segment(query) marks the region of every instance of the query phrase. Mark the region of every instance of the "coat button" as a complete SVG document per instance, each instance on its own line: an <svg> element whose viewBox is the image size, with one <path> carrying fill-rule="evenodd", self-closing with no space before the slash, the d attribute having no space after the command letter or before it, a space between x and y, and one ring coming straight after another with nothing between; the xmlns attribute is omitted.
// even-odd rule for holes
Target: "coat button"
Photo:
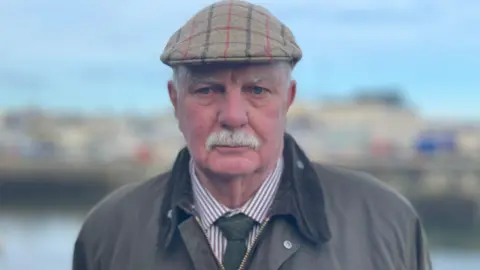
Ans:
<svg viewBox="0 0 480 270"><path fill-rule="evenodd" d="M292 247L292 243L290 241L286 240L283 244L286 249L291 249Z"/></svg>
<svg viewBox="0 0 480 270"><path fill-rule="evenodd" d="M302 161L299 160L295 163L297 163L297 167L301 169L305 168L304 167L304 165Z"/></svg>
<svg viewBox="0 0 480 270"><path fill-rule="evenodd" d="M170 220L172 217L172 212L174 212L170 209L167 213L167 216Z"/></svg>

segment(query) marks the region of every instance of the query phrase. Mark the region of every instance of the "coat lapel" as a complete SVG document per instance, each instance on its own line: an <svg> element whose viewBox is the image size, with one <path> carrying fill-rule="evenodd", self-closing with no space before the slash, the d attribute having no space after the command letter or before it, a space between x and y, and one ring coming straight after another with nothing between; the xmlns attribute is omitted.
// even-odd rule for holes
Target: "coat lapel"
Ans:
<svg viewBox="0 0 480 270"><path fill-rule="evenodd" d="M327 241L331 238L331 233L328 224L325 209L325 205L321 180L322 177L329 177L328 172L318 176L313 165L302 150L290 135L285 134L284 147L283 155L285 164L280 185L273 204L271 215L285 217L292 221L291 225L296 227L299 231L311 244L318 245Z"/></svg>
<svg viewBox="0 0 480 270"><path fill-rule="evenodd" d="M196 270L210 270L219 269L219 266L215 258L205 235L197 222L194 217L190 217L178 226L182 239L186 247L190 257Z"/></svg>

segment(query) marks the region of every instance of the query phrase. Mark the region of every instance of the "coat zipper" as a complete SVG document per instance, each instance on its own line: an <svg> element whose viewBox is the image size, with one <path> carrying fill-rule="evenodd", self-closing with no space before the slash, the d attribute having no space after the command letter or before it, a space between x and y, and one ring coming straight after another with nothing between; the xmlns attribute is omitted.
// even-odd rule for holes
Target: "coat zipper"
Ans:
<svg viewBox="0 0 480 270"><path fill-rule="evenodd" d="M244 270L245 265L249 257L251 252L255 246L258 239L260 235L270 220L268 216L265 221L262 224L252 243L247 250L247 251L242 260L238 270ZM220 268L223 270L225 270L224 266L214 254L215 260ZM195 216L195 218L198 224L203 231L203 229L199 217ZM204 236L208 242L208 239L204 232Z"/></svg>
<svg viewBox="0 0 480 270"><path fill-rule="evenodd" d="M244 268L252 250L253 250L260 235L270 220L270 219L268 216L265 221L262 224L252 243L247 250L247 251L241 262L240 267L239 265L239 270L244 270Z"/></svg>

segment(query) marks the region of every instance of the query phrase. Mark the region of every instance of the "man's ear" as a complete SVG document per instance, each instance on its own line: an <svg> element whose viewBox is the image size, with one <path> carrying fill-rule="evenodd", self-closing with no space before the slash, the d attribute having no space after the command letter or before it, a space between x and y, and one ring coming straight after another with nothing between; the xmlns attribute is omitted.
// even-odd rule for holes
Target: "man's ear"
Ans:
<svg viewBox="0 0 480 270"><path fill-rule="evenodd" d="M178 94L178 92L172 80L171 79L168 83L167 88L168 86L168 92L171 103L174 109L174 113L176 118L177 118L177 106L178 98L177 100Z"/></svg>
<svg viewBox="0 0 480 270"><path fill-rule="evenodd" d="M297 84L295 80L291 80L290 85L288 89L287 98L287 111L293 103L295 99L296 95L296 90Z"/></svg>

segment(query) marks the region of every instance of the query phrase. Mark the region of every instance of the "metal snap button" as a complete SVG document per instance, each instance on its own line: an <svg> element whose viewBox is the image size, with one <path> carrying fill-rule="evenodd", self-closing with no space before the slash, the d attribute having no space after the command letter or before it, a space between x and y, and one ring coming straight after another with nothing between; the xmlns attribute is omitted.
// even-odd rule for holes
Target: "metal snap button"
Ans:
<svg viewBox="0 0 480 270"><path fill-rule="evenodd" d="M302 169L304 168L304 164L299 160L295 163L297 163L297 168L298 166L301 170Z"/></svg>
<svg viewBox="0 0 480 270"><path fill-rule="evenodd" d="M283 244L286 249L291 249L292 247L292 243L290 241L286 240Z"/></svg>
<svg viewBox="0 0 480 270"><path fill-rule="evenodd" d="M172 212L174 212L170 209L167 213L167 216L170 220L172 217Z"/></svg>

